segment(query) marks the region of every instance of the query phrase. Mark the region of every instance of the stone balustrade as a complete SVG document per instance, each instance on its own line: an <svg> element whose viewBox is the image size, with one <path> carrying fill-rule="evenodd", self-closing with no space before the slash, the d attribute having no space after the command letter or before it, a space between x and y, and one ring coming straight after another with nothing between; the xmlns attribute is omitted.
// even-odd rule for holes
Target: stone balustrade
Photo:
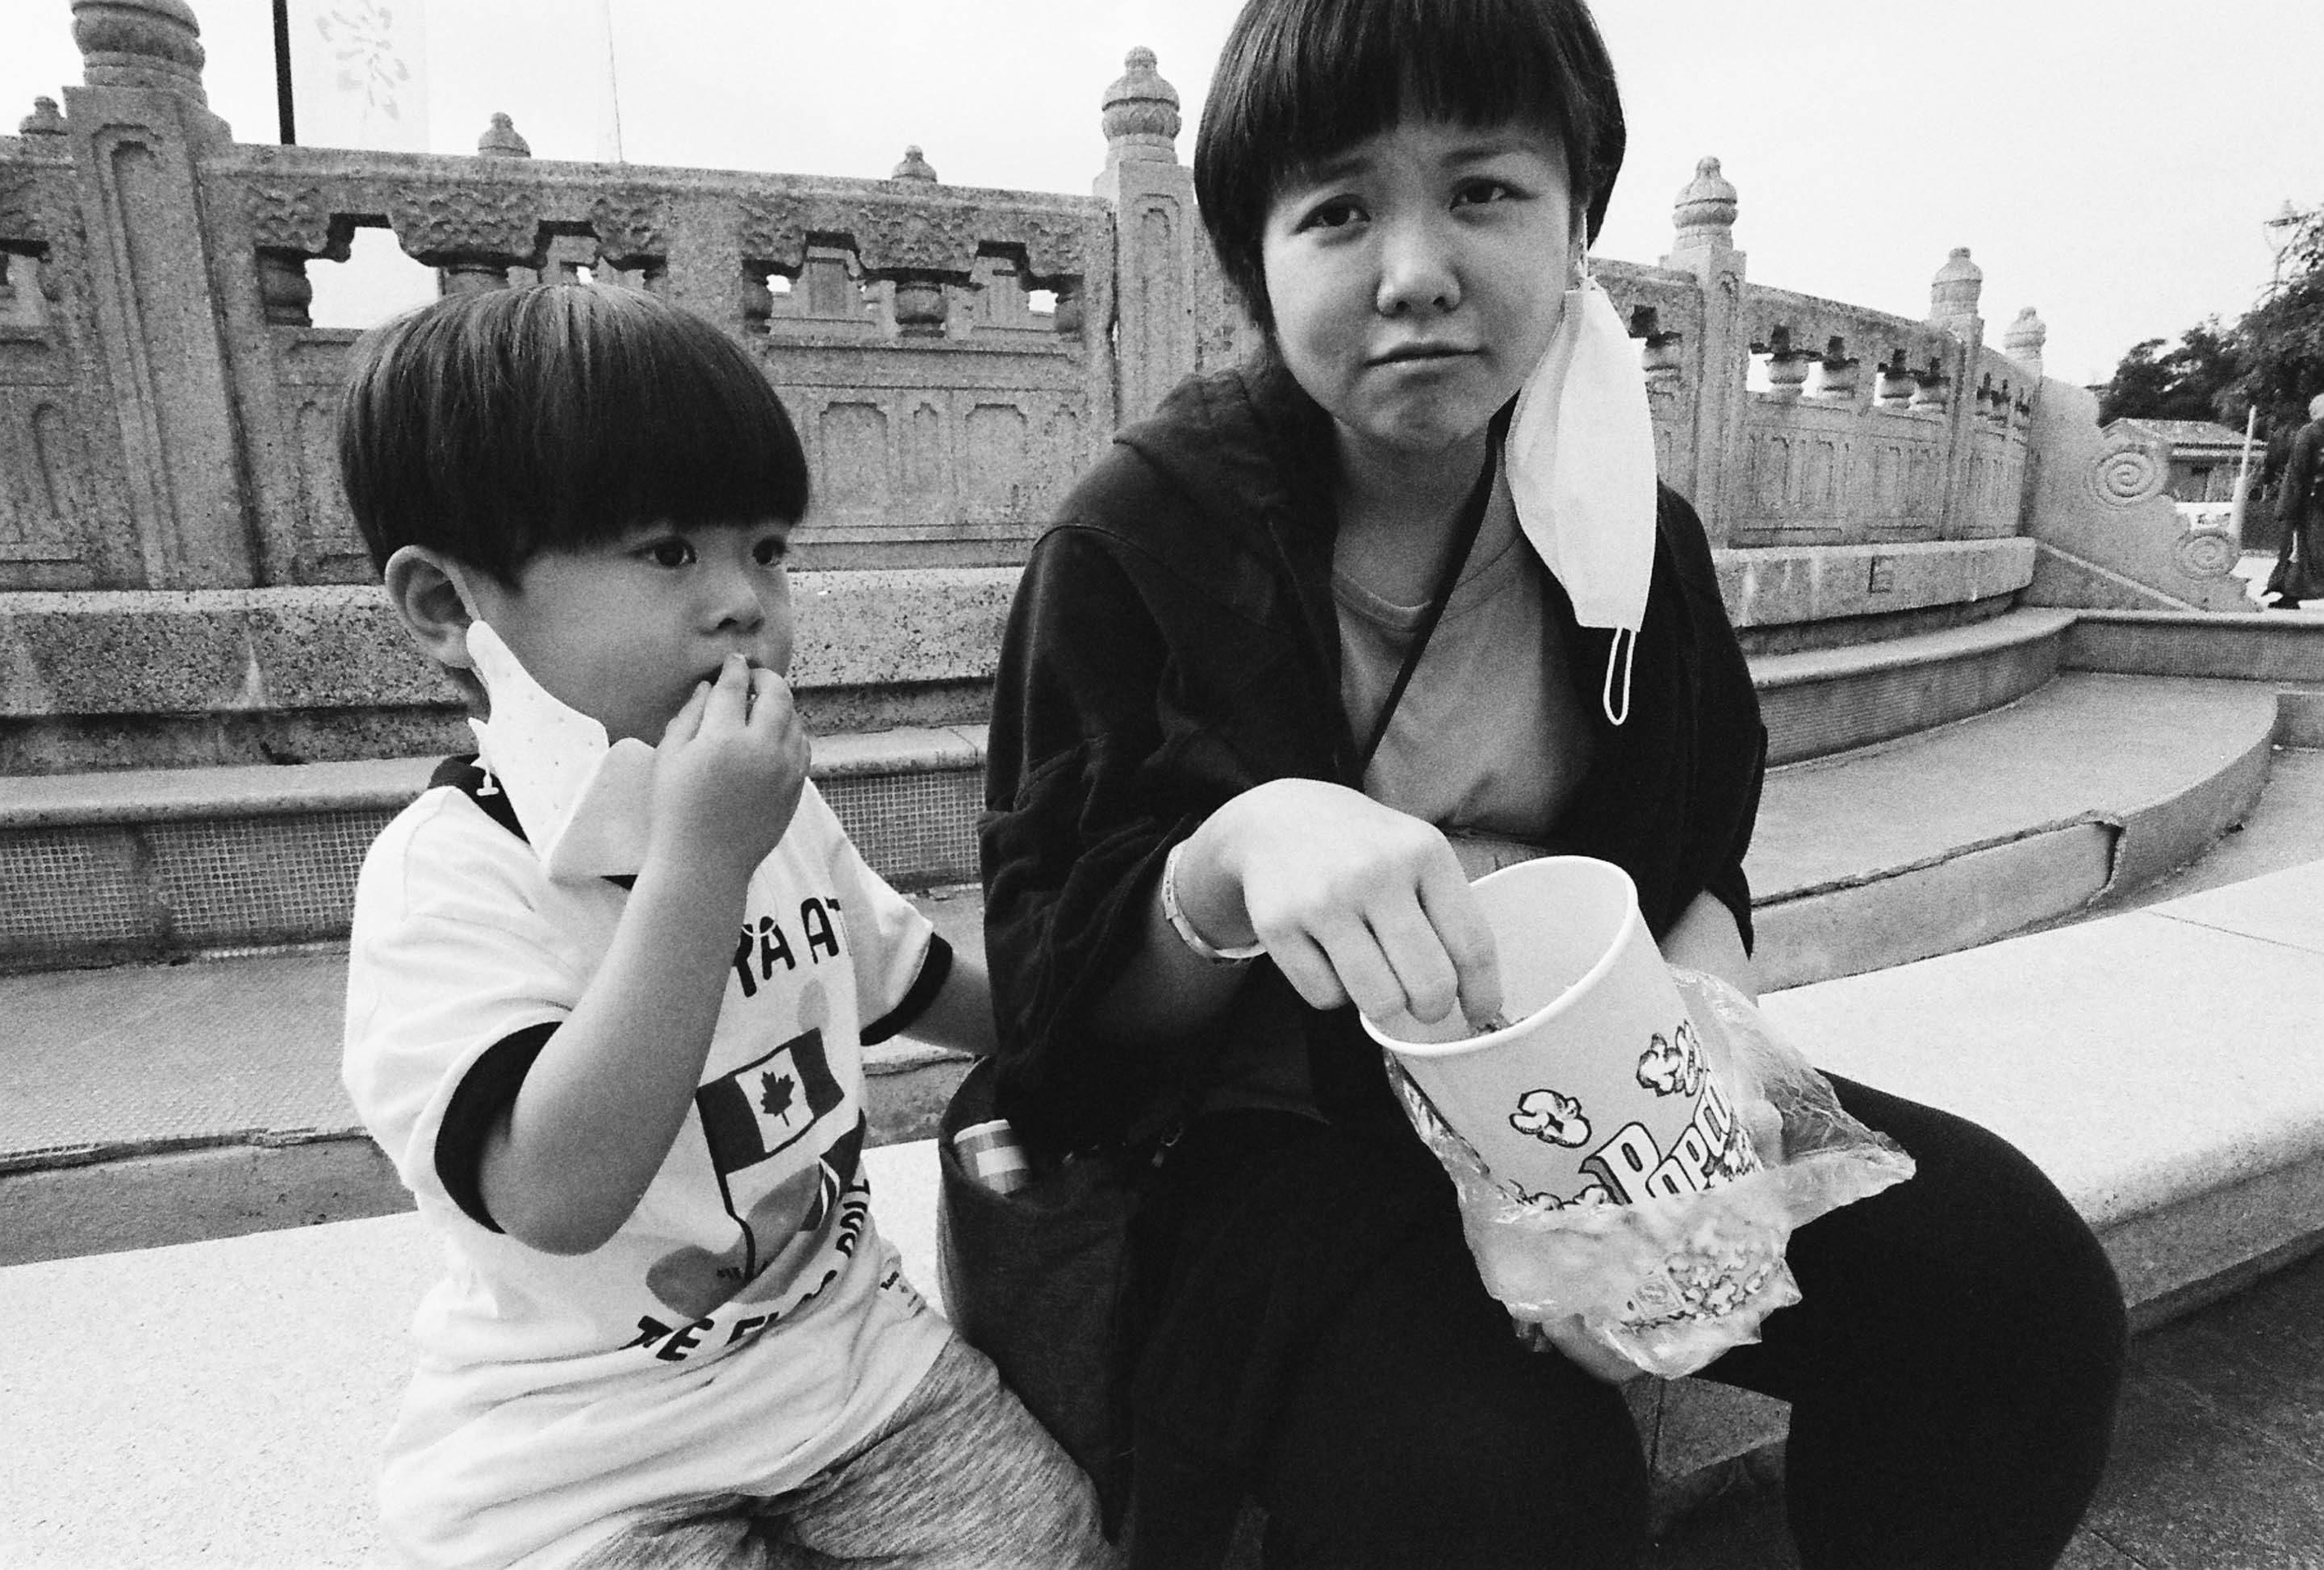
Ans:
<svg viewBox="0 0 2324 1570"><path fill-rule="evenodd" d="M1009 569L1118 426L1148 411L1177 380L1250 353L1258 335L1228 298L1198 225L1177 96L1142 49L1100 100L1105 162L1090 197L950 187L917 147L882 180L540 161L500 115L468 158L241 143L206 105L197 20L186 0L69 0L86 76L0 140L0 594L292 591L363 583L372 575L337 485L332 411L354 332L311 324L309 267L346 258L358 228L384 229L449 292L558 275L659 292L721 322L761 360L802 428L817 485L801 565L824 573ZM1925 320L1750 283L1733 240L1738 195L1708 159L1674 204L1674 249L1655 266L1603 261L1597 270L1639 344L1664 476L1696 501L1719 547L1745 555L1984 542L2062 530L2072 548L2028 580L2062 601L2224 607L2218 541L2187 540L2166 501L2108 487L2084 394L2040 377L2043 326L2028 310L2009 326L2006 353L1985 346L1978 270L1961 249L1936 274ZM1746 623L1800 619L1775 604L1733 608ZM2045 443L2072 455L2068 473L2035 463Z"/></svg>

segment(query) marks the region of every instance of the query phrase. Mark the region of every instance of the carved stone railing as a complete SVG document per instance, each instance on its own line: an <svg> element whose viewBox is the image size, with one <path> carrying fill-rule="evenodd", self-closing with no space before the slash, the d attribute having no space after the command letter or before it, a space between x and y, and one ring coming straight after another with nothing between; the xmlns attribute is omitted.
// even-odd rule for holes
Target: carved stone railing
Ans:
<svg viewBox="0 0 2324 1570"><path fill-rule="evenodd" d="M0 140L0 592L318 590L370 577L337 484L331 416L353 332L310 324L310 263L346 258L358 228L383 229L449 291L572 274L666 295L724 325L759 358L803 430L817 489L803 566L954 572L1010 568L1118 426L1145 413L1183 376L1234 362L1259 341L1224 291L1198 223L1176 96L1142 49L1102 96L1105 164L1089 197L946 187L916 148L887 179L849 179L535 160L503 115L467 158L241 144L206 105L195 17L184 0L69 0L86 78ZM1978 271L1960 250L1934 278L1929 316L1919 321L1751 283L1733 241L1737 193L1707 159L1675 202L1674 249L1655 265L1598 264L1643 356L1662 472L1704 515L1739 623L1766 626L2030 592L2055 602L2229 607L2232 554L2118 473L2079 390L2041 380L2042 324L2023 313L1999 351L1985 346ZM849 666L898 684L967 681L951 661L940 677L868 647ZM36 694L59 653L8 646L0 655ZM1733 586L1822 581L1814 602ZM1845 561L1858 585L1846 596L1804 552ZM1947 579L1930 552L1978 564ZM447 688L408 693L412 703L451 703ZM0 722L48 712L11 699ZM1917 586L1884 601L1884 574Z"/></svg>

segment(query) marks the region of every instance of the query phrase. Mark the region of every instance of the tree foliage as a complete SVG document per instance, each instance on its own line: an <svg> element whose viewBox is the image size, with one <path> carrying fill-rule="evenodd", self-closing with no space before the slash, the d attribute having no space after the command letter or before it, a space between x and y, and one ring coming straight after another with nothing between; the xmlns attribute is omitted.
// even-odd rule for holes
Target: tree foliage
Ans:
<svg viewBox="0 0 2324 1570"><path fill-rule="evenodd" d="M2239 321L2235 331L2236 351L2244 369L2234 389L2244 404L2255 405L2273 447L2282 449L2306 418L2307 403L2324 390L2324 207L2301 214L2284 259L2280 285Z"/></svg>
<svg viewBox="0 0 2324 1570"><path fill-rule="evenodd" d="M2164 352L2163 338L2149 339L2133 347L2118 364L2100 400L2099 418L2102 424L2125 417L2183 420L2209 420L2227 418L2227 398L2245 374L2237 344L2215 317L2187 330L2177 345Z"/></svg>
<svg viewBox="0 0 2324 1570"><path fill-rule="evenodd" d="M2270 472L2281 464L2292 435L2306 421L2307 402L2324 390L2324 206L2300 215L2284 255L2279 281L2258 304L2229 327L2212 317L2189 329L2172 348L2159 337L2135 345L2121 360L2099 400L2101 423L2122 418L2215 419L2240 428L2250 408L2258 408L2260 430L2270 445Z"/></svg>

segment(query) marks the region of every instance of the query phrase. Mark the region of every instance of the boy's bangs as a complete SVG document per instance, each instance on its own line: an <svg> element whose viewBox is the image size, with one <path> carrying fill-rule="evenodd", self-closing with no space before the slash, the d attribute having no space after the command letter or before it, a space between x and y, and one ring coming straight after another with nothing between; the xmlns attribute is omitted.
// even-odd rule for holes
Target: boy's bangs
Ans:
<svg viewBox="0 0 2324 1570"><path fill-rule="evenodd" d="M747 352L710 325L684 317L630 318L619 300L575 302L600 320L559 345L536 388L530 453L542 545L609 540L639 525L664 521L690 524L798 519L808 501L799 443L779 399Z"/></svg>

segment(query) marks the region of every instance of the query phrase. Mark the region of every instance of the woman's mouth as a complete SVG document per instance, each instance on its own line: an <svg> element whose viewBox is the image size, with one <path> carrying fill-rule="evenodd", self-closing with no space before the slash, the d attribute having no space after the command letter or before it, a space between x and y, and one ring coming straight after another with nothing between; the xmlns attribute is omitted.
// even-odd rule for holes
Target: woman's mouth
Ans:
<svg viewBox="0 0 2324 1570"><path fill-rule="evenodd" d="M1427 344L1401 345L1374 355L1372 363L1375 366L1439 363L1469 357L1474 351L1456 345Z"/></svg>

